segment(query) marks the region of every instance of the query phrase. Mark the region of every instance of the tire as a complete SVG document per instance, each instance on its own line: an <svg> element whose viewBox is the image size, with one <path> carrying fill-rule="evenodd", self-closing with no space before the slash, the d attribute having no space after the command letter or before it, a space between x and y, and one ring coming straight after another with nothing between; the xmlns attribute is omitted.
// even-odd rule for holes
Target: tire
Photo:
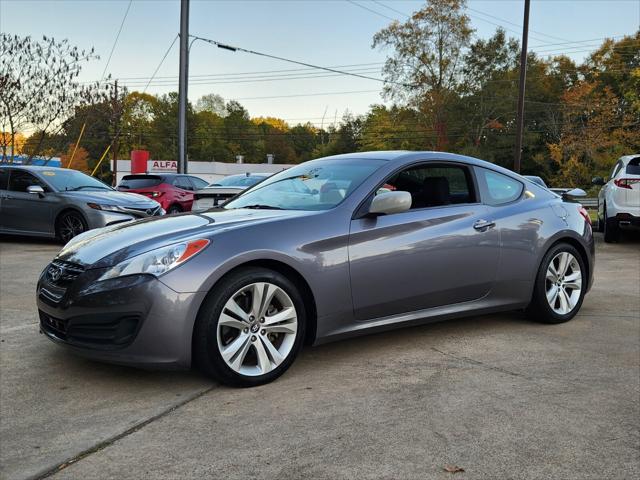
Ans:
<svg viewBox="0 0 640 480"><path fill-rule="evenodd" d="M183 210L179 205L175 204L172 204L167 211L167 215L175 214L183 212Z"/></svg>
<svg viewBox="0 0 640 480"><path fill-rule="evenodd" d="M597 231L601 233L604 232L604 222L602 218L598 213L597 217L597 221L596 230ZM598 205L598 207L597 212L601 211L600 210Z"/></svg>
<svg viewBox="0 0 640 480"><path fill-rule="evenodd" d="M603 228L604 236L604 241L607 243L612 243L618 241L619 237L619 228L618 224L617 219L607 217L606 207L605 205L604 216Z"/></svg>
<svg viewBox="0 0 640 480"><path fill-rule="evenodd" d="M527 315L530 319L541 323L554 324L564 323L572 319L581 308L587 284L587 270L581 255L575 247L566 243L560 243L555 245L545 254L536 277L533 296L531 302L526 311ZM563 264L562 259L567 259L566 267L562 273ZM549 269L553 261L553 269L557 274L553 275ZM572 286L579 284L579 289Z"/></svg>
<svg viewBox="0 0 640 480"><path fill-rule="evenodd" d="M194 329L193 344L193 363L207 375L222 383L237 387L251 387L271 382L284 373L294 361L302 346L305 334L306 314L304 302L296 285L280 273L265 268L247 267L232 273L220 281L209 294L199 312ZM267 305L252 307L254 298L268 298L273 290L272 298ZM274 321L279 314L282 321ZM261 318L259 310L265 312ZM259 293L270 292L265 295Z"/></svg>
<svg viewBox="0 0 640 480"><path fill-rule="evenodd" d="M65 245L68 242L74 237L87 230L87 223L84 218L80 213L73 211L68 211L63 213L56 219L55 230L56 238Z"/></svg>

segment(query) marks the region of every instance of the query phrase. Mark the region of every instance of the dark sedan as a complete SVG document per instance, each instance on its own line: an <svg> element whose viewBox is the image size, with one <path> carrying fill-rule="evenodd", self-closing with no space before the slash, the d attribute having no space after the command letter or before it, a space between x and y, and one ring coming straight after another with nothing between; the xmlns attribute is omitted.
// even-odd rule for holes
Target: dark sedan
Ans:
<svg viewBox="0 0 640 480"><path fill-rule="evenodd" d="M304 342L319 343L365 333L468 315L524 308L533 320L548 323L564 323L576 315L593 280L594 243L588 214L578 203L562 198L506 169L473 158L437 152L369 152L323 158L292 167L261 182L219 208L211 211L143 220L86 233L71 241L43 272L36 287L41 329L53 341L80 354L105 361L146 366L183 367L195 365L221 382L243 386L259 385L277 378L291 365Z"/></svg>

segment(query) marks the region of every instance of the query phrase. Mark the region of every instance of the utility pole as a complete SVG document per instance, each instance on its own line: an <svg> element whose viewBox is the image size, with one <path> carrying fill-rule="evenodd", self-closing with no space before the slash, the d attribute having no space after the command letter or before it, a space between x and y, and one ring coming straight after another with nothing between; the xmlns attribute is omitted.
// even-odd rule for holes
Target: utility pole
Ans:
<svg viewBox="0 0 640 480"><path fill-rule="evenodd" d="M519 89L517 112L516 141L514 163L514 171L520 174L524 123L524 101L526 77L528 42L528 31L530 4L530 0L525 0L524 17L523 23L522 46L520 64Z"/></svg>
<svg viewBox="0 0 640 480"><path fill-rule="evenodd" d="M180 33L180 49L179 72L179 97L178 120L178 173L187 173L188 169L186 134L187 91L188 83L188 62L189 50L188 46L189 34L189 0L181 0Z"/></svg>
<svg viewBox="0 0 640 480"><path fill-rule="evenodd" d="M120 102L118 90L118 80L116 79L114 83L114 89L113 100L112 104L114 124L115 136L113 142L112 154L113 162L113 167L112 186L116 187L118 180L117 181L118 169L117 161L118 149L118 139L121 114Z"/></svg>

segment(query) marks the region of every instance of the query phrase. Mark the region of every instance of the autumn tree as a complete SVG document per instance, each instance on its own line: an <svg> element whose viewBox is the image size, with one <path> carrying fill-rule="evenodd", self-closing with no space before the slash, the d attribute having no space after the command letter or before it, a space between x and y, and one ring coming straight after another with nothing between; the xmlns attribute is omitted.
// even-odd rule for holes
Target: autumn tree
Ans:
<svg viewBox="0 0 640 480"><path fill-rule="evenodd" d="M67 40L58 41L45 35L40 42L32 38L2 33L0 39L0 131L8 132L10 141L2 143L2 160L7 161L7 147L11 146L13 151L17 133L32 130L40 132L37 141L31 145L28 163L34 155L38 155L47 136L60 130L63 120L72 115L76 106L94 102L101 94L100 87L97 83L91 84L83 84L76 80L82 68L82 64L97 58L93 50L81 50L69 44Z"/></svg>
<svg viewBox="0 0 640 480"><path fill-rule="evenodd" d="M447 134L448 106L454 97L461 80L464 53L469 44L473 30L470 25L470 19L464 12L467 0L428 0L425 6L416 12L404 23L395 21L374 35L372 48L378 47L393 50L382 69L386 82L384 92L386 98L397 101L419 110L436 134L435 149L444 150L448 143Z"/></svg>

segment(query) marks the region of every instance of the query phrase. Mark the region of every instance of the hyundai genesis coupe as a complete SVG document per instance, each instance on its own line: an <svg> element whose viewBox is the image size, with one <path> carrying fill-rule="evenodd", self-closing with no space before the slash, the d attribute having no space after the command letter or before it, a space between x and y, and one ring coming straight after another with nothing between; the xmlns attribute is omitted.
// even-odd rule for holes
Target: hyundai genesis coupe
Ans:
<svg viewBox="0 0 640 480"><path fill-rule="evenodd" d="M438 152L367 152L316 159L285 170L250 188L223 206L205 212L146 219L85 232L71 240L41 274L36 290L41 330L49 339L81 355L108 362L149 367L198 368L218 381L235 386L253 386L272 381L288 369L304 343L317 344L356 335L450 318L509 310L525 310L534 321L559 324L575 317L593 280L594 244L588 213L568 193L561 197L508 170L474 158Z"/></svg>

